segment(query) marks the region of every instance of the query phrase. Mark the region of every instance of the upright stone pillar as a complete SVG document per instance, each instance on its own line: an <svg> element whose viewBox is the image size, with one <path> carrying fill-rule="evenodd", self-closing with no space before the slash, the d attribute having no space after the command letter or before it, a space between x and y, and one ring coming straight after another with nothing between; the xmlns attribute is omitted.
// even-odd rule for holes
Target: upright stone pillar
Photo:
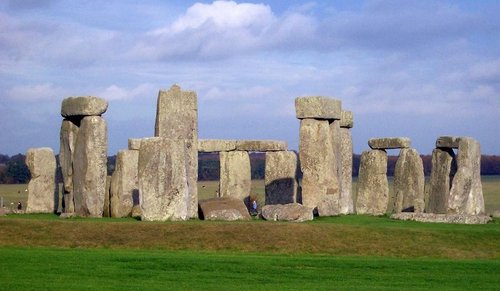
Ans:
<svg viewBox="0 0 500 291"><path fill-rule="evenodd" d="M80 118L72 118L74 120L64 119L61 126L60 135L60 148L59 159L63 181L63 204L64 206L63 213L74 213L73 179L73 168L74 154L78 132L78 127L80 122Z"/></svg>
<svg viewBox="0 0 500 291"><path fill-rule="evenodd" d="M340 123L340 157L341 161L340 188L340 214L349 214L354 213L354 204L352 192L352 178L353 156L353 148L351 128L353 127L353 115L351 111L342 111Z"/></svg>
<svg viewBox="0 0 500 291"><path fill-rule="evenodd" d="M251 186L251 166L248 152L244 151L233 151L229 152L220 152L220 177L219 192L221 197L231 197L243 200L250 196Z"/></svg>
<svg viewBox="0 0 500 291"><path fill-rule="evenodd" d="M288 204L297 202L297 193L298 189L297 174L297 168L298 162L296 153L292 151L278 151L274 152L266 152L265 171L265 205L278 204Z"/></svg>
<svg viewBox="0 0 500 291"><path fill-rule="evenodd" d="M111 179L110 198L111 217L125 217L130 216L134 205L134 196L138 196L138 168L139 150L123 150L118 152L116 159L116 167Z"/></svg>
<svg viewBox="0 0 500 291"><path fill-rule="evenodd" d="M340 213L340 189L339 176L340 140L340 130L338 122L341 117L341 102L330 98L313 96L315 97L300 97L295 100L296 113L296 117L301 120L300 131L300 135L299 154L301 169L303 173L302 186L302 202L304 206L314 209L321 216L325 216L336 215Z"/></svg>
<svg viewBox="0 0 500 291"><path fill-rule="evenodd" d="M156 121L155 126L155 136L173 139L184 140L187 151L187 174L189 194L189 217L198 217L198 199L197 186L198 164L198 124L197 101L197 94L193 91L182 91L178 85L174 85L168 90L160 90L158 97Z"/></svg>
<svg viewBox="0 0 500 291"><path fill-rule="evenodd" d="M430 181L429 195L426 209L426 213L447 214L449 192L451 187L452 167L452 163L455 155L451 148L435 148L432 153L432 167Z"/></svg>
<svg viewBox="0 0 500 291"><path fill-rule="evenodd" d="M386 213L389 197L389 191L387 175L387 154L385 150L373 149L375 150L364 151L361 156L360 166L358 180L358 191L356 205L356 212L359 214L382 215Z"/></svg>
<svg viewBox="0 0 500 291"><path fill-rule="evenodd" d="M414 149L403 148L400 152L395 168L394 177L394 194L395 198L394 203L394 212L424 212L424 189L425 179L424 175L423 162L417 151Z"/></svg>
<svg viewBox="0 0 500 291"><path fill-rule="evenodd" d="M152 138L142 140L139 152L138 171L140 205L142 212L141 219L147 221L185 220L190 218L188 211L190 200L188 188L187 169L187 156L185 141L179 139Z"/></svg>
<svg viewBox="0 0 500 291"><path fill-rule="evenodd" d="M27 151L26 158L26 164L31 174L31 178L28 185L28 200L26 209L26 213L53 213L57 210L58 202L58 198L56 190L55 178L56 166L56 160L52 149L48 148L32 148Z"/></svg>

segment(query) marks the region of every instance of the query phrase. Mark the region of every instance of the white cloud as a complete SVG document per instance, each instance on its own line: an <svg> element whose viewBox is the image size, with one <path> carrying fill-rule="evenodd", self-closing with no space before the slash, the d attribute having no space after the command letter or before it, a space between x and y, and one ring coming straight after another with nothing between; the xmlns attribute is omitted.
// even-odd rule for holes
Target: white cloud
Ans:
<svg viewBox="0 0 500 291"><path fill-rule="evenodd" d="M159 89L148 83L144 83L130 89L118 86L114 84L107 87L95 94L100 97L110 101L119 100L127 100L138 99L145 96L152 96Z"/></svg>
<svg viewBox="0 0 500 291"><path fill-rule="evenodd" d="M15 86L7 90L6 94L8 98L17 101L29 101L31 102L45 100L58 100L62 99L65 90L63 88L57 87L50 83L42 83L44 84L29 85Z"/></svg>

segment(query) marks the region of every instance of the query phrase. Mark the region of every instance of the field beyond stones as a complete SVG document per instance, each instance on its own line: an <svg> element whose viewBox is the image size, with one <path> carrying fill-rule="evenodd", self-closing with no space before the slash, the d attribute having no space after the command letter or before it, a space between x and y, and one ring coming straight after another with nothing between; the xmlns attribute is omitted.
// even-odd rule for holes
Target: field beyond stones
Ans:
<svg viewBox="0 0 500 291"><path fill-rule="evenodd" d="M390 220L386 217L349 216L318 218L311 222L298 224L269 222L258 220L246 222L211 222L194 220L182 222L143 222L132 219L60 219L55 215L10 215L0 218L0 290L29 289L203 289L362 289L370 288L389 289L466 289L497 290L500 285L500 221L496 219L487 225L467 225L433 224ZM487 176L483 181L487 209L498 209L500 197L500 178ZM15 200L21 199L25 185L10 186L0 185L0 193L7 197L5 189L10 189ZM200 194L208 199L215 192L216 182L201 182ZM263 188L260 182L256 182L254 192L261 195Z"/></svg>

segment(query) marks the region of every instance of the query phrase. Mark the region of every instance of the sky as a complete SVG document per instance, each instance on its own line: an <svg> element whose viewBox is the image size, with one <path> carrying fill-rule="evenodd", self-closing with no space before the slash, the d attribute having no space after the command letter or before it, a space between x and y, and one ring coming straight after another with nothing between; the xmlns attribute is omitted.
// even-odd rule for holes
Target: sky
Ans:
<svg viewBox="0 0 500 291"><path fill-rule="evenodd" d="M437 137L444 135L471 136L480 141L482 154L500 154L500 1L201 1L121 0L111 1L47 0L6 0L0 2L0 153L11 155L25 152L32 147L51 147L58 154L61 100L70 96L97 96L108 100L110 106L103 116L108 122L108 156L127 148L127 138L153 137L158 91L178 84L184 89L198 92L199 138L286 140L290 149L299 149L299 121L295 117L294 99L300 96L325 96L342 100L342 108L354 112L353 142L355 154L367 150L369 138L402 136L411 138L413 147L423 154L431 154Z"/></svg>

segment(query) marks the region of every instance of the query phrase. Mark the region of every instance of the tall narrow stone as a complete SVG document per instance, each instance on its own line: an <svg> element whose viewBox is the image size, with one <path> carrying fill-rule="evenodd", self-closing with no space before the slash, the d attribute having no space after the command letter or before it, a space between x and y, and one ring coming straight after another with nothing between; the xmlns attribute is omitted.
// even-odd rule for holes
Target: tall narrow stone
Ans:
<svg viewBox="0 0 500 291"><path fill-rule="evenodd" d="M220 186L219 192L221 197L231 197L243 200L247 198L251 193L251 169L249 155L247 151L233 151L229 152L220 152Z"/></svg>
<svg viewBox="0 0 500 291"><path fill-rule="evenodd" d="M73 177L74 191L75 213L80 216L102 217L106 188L107 166L107 127L106 122L101 116L87 116L82 119L78 132L73 163L74 173Z"/></svg>
<svg viewBox="0 0 500 291"><path fill-rule="evenodd" d="M439 213L443 214L447 213L449 193L451 187L452 163L455 155L451 148L437 148L433 150L432 157L432 167L430 181L429 195L426 207L426 213Z"/></svg>
<svg viewBox="0 0 500 291"><path fill-rule="evenodd" d="M424 175L423 162L417 151L414 149L401 149L395 168L394 177L394 193L395 197L394 204L394 212L423 212L424 208L424 189L425 179Z"/></svg>
<svg viewBox="0 0 500 291"><path fill-rule="evenodd" d="M28 185L28 200L26 210L27 213L54 213L57 208L58 199L55 182L56 160L52 149L48 148L32 148L27 151L26 158L26 164L31 174L31 179Z"/></svg>
<svg viewBox="0 0 500 291"><path fill-rule="evenodd" d="M130 216L134 205L133 200L134 195L138 195L138 170L139 150L123 150L118 152L116 159L116 163L115 170L111 178L110 199L111 217L125 217Z"/></svg>
<svg viewBox="0 0 500 291"><path fill-rule="evenodd" d="M325 215L338 214L339 208L338 204L340 192L336 167L332 134L328 120L302 119L300 126L300 133L299 156L301 169L303 173L302 186L302 204L305 206L315 210L320 215Z"/></svg>
<svg viewBox="0 0 500 291"><path fill-rule="evenodd" d="M353 151L352 134L349 128L340 128L340 137L341 145L340 156L342 167L341 166L340 195L340 214L349 214L354 213L354 205L352 191L352 178L353 156Z"/></svg>
<svg viewBox="0 0 500 291"><path fill-rule="evenodd" d="M182 91L178 85L174 85L168 90L160 90L157 103L157 110L155 128L155 136L173 139L184 140L187 148L187 156L188 164L187 173L189 193L189 217L198 217L198 199L197 186L198 164L198 123L197 96L194 91Z"/></svg>
<svg viewBox="0 0 500 291"><path fill-rule="evenodd" d="M63 180L63 195L64 213L74 213L73 181L73 164L76 141L78 133L78 126L81 119L73 120L64 119L62 123L60 133L60 148L59 159Z"/></svg>
<svg viewBox="0 0 500 291"><path fill-rule="evenodd" d="M189 204L189 195L186 168L187 170L186 148L184 140L180 140L161 138L142 139L139 155L138 171L140 206L142 211L141 219L147 221L185 220L190 217L188 212Z"/></svg>
<svg viewBox="0 0 500 291"><path fill-rule="evenodd" d="M265 205L276 204L288 204L297 202L297 192L298 188L297 175L297 154L292 151L279 151L275 152L266 152L265 171Z"/></svg>
<svg viewBox="0 0 500 291"><path fill-rule="evenodd" d="M452 185L448 199L448 213L475 215L484 214L484 203L481 180L480 173L480 158L481 160L480 146L479 142L471 138L465 137L460 137L458 143L457 166L457 171L453 179Z"/></svg>
<svg viewBox="0 0 500 291"><path fill-rule="evenodd" d="M356 204L356 212L359 214L382 215L386 213L388 204L389 195L389 191L387 175L387 153L383 150L371 150L362 152L358 180L358 192Z"/></svg>

